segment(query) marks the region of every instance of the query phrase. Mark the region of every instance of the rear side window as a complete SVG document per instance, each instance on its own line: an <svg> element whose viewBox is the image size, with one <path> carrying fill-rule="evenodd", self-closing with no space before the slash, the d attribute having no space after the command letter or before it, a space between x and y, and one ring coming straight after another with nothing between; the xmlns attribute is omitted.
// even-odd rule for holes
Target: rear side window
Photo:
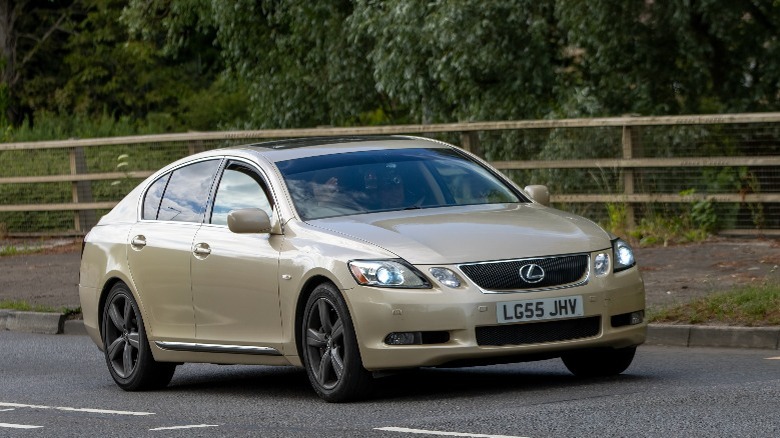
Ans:
<svg viewBox="0 0 780 438"><path fill-rule="evenodd" d="M155 200L160 189L164 191L156 216L156 220L167 221L194 222L198 223L202 222L206 208L212 182L221 160L210 160L196 163L179 168L152 184L146 195L144 202L144 219L153 219ZM168 179L167 184L161 181Z"/></svg>
<svg viewBox="0 0 780 438"><path fill-rule="evenodd" d="M148 190L145 196L143 206L143 214L142 218L148 220L156 220L158 213L161 200L171 174L168 173L154 182Z"/></svg>

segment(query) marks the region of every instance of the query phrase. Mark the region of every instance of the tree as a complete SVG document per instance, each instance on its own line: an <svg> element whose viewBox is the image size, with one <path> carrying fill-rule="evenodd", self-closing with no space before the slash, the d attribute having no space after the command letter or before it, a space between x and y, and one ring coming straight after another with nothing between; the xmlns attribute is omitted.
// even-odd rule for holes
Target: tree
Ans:
<svg viewBox="0 0 780 438"><path fill-rule="evenodd" d="M64 36L71 32L76 18L80 14L79 0L52 0L45 2L30 0L0 0L0 80L0 108L7 122L18 125L27 117L31 118L43 88L48 88L61 82L61 69L56 60L62 56Z"/></svg>
<svg viewBox="0 0 780 438"><path fill-rule="evenodd" d="M68 52L63 60L69 71L67 82L57 90L56 109L61 113L72 113L96 115L108 112L116 117L129 116L135 119L143 119L151 114L160 113L171 115L175 125L182 101L192 95L210 87L223 68L219 60L219 53L211 44L206 35L194 34L180 49L177 56L164 52L158 41L133 39L119 19L127 2L123 0L81 0L85 11L84 17L75 27L66 45Z"/></svg>
<svg viewBox="0 0 780 438"><path fill-rule="evenodd" d="M779 104L778 87L780 83L780 43L777 37L780 9L776 2L719 0L694 0L683 2L666 2L642 0L570 2L558 0L556 10L561 26L567 33L570 44L581 52L581 61L576 67L582 83L601 103L602 116L628 113L655 114L704 113L777 110Z"/></svg>
<svg viewBox="0 0 780 438"><path fill-rule="evenodd" d="M352 13L352 3L346 0L322 2L294 1L281 2L241 0L231 2L195 0L156 0L151 2L131 0L123 16L124 22L135 32L148 40L163 38L166 51L177 54L193 35L188 29L205 34L215 32L214 45L220 49L228 73L235 76L247 86L251 102L251 120L254 127L292 127L355 123L382 104L372 82L369 65L364 55L366 49L348 41L344 26L345 19Z"/></svg>
<svg viewBox="0 0 780 438"><path fill-rule="evenodd" d="M414 118L420 122L448 122L458 120L496 120L541 117L555 107L555 94L560 72L567 62L562 51L563 42L556 26L554 11L551 1L519 0L499 0L488 2L476 0L415 2L356 0L355 14L348 20L356 33L371 41L369 56L372 62L375 81L379 90L408 107Z"/></svg>

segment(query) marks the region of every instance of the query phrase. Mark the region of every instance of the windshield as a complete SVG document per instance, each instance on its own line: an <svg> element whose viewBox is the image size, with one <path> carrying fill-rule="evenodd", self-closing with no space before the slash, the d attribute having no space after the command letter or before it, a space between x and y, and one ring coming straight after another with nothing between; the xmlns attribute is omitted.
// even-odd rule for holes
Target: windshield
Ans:
<svg viewBox="0 0 780 438"><path fill-rule="evenodd" d="M276 163L284 178L296 208L303 219L307 220L355 214L410 209L482 204L529 202L485 168L453 149L385 149L301 158Z"/></svg>

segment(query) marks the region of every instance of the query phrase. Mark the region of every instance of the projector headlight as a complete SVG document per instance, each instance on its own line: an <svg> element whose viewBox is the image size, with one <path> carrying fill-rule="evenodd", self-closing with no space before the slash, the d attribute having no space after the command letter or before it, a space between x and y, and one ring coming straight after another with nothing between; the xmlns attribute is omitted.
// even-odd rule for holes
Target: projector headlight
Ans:
<svg viewBox="0 0 780 438"><path fill-rule="evenodd" d="M614 272L619 272L635 266L636 262L634 256L633 250L628 243L621 239L617 239L613 241L614 263Z"/></svg>
<svg viewBox="0 0 780 438"><path fill-rule="evenodd" d="M600 252L594 259L594 272L597 277L604 276L610 272L610 255L604 252Z"/></svg>
<svg viewBox="0 0 780 438"><path fill-rule="evenodd" d="M429 269L430 274L442 283L442 284L451 288L457 288L461 287L462 282L458 275L451 270L446 268L439 267L435 267Z"/></svg>
<svg viewBox="0 0 780 438"><path fill-rule="evenodd" d="M429 282L415 269L400 260L357 260L348 262L350 271L358 284L369 286L403 288L430 288Z"/></svg>

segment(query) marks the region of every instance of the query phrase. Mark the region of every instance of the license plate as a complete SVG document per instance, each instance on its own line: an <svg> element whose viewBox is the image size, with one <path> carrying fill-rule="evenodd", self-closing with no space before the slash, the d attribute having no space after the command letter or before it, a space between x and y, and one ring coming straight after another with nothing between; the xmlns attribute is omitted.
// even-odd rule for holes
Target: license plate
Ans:
<svg viewBox="0 0 780 438"><path fill-rule="evenodd" d="M511 323L568 318L584 316L583 301L582 296L568 296L553 298L515 301L509 302L501 302L497 303L497 313L498 323Z"/></svg>

